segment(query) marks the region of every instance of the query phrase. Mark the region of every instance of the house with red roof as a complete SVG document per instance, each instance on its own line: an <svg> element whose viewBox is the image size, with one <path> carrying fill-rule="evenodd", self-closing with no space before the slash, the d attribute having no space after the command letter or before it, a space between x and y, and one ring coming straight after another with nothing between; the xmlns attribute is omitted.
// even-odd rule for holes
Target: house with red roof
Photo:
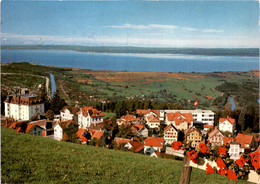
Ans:
<svg viewBox="0 0 260 184"><path fill-rule="evenodd" d="M164 138L165 144L169 144L171 145L174 141L178 141L178 131L176 127L172 124L170 124L164 128Z"/></svg>
<svg viewBox="0 0 260 184"><path fill-rule="evenodd" d="M212 147L216 145L220 146L223 145L223 138L224 136L216 126L215 129L214 129L209 133L208 134L208 140L211 144Z"/></svg>
<svg viewBox="0 0 260 184"><path fill-rule="evenodd" d="M87 128L92 124L97 125L95 124L102 123L103 121L103 119L104 115L98 110L91 107L82 107L78 113L78 118L79 128Z"/></svg>
<svg viewBox="0 0 260 184"><path fill-rule="evenodd" d="M226 146L233 142L234 140L234 138L232 137L223 137L223 145L227 145Z"/></svg>
<svg viewBox="0 0 260 184"><path fill-rule="evenodd" d="M119 126L123 125L121 124L134 123L140 123L140 118L135 118L137 117L129 114L128 114L124 116L122 116L119 120L118 118L116 122L118 125Z"/></svg>
<svg viewBox="0 0 260 184"><path fill-rule="evenodd" d="M18 132L19 133L24 133L33 135L42 136L43 128L37 125L29 124L25 122L13 122L9 127L9 128L14 130Z"/></svg>
<svg viewBox="0 0 260 184"><path fill-rule="evenodd" d="M115 144L116 142L117 147L120 147L120 145L125 144L126 144L130 141L132 140L130 139L123 138L115 137L114 140Z"/></svg>
<svg viewBox="0 0 260 184"><path fill-rule="evenodd" d="M160 111L158 110L153 110L149 109L145 110L137 109L136 113L137 115L146 117L150 115L155 115L153 116L159 117L160 115Z"/></svg>
<svg viewBox="0 0 260 184"><path fill-rule="evenodd" d="M236 127L235 120L235 119L228 117L226 118L220 118L219 121L219 130L224 132L227 131L231 133L233 133Z"/></svg>
<svg viewBox="0 0 260 184"><path fill-rule="evenodd" d="M125 146L124 147L128 149L133 151L133 152L137 153L144 149L144 145L142 144L138 138L134 138L133 140L127 142Z"/></svg>
<svg viewBox="0 0 260 184"><path fill-rule="evenodd" d="M161 127L159 127L161 122L159 118L159 117L156 116L152 114L150 116L149 114L146 118L146 123L150 129L151 128L154 129L155 128L159 129Z"/></svg>
<svg viewBox="0 0 260 184"><path fill-rule="evenodd" d="M74 107L67 106L63 107L60 111L61 122L62 121L73 120L77 121L78 116L77 115L77 111L78 113L80 109L78 107Z"/></svg>
<svg viewBox="0 0 260 184"><path fill-rule="evenodd" d="M144 154L147 155L151 155L155 152L157 152L155 151L161 152L162 147L163 149L164 138L154 137L154 136L152 137L148 137L148 138L144 140Z"/></svg>
<svg viewBox="0 0 260 184"><path fill-rule="evenodd" d="M53 122L47 122L47 121L46 119L42 119L42 120L33 121L28 124L33 124L38 126L42 128L43 129L42 132L42 136L47 136L47 132L53 131Z"/></svg>
<svg viewBox="0 0 260 184"><path fill-rule="evenodd" d="M177 111L178 112L172 113L167 113L166 115L166 119L165 123L168 125L172 124L179 130L185 130L191 127L192 125L193 127L193 117L192 113L181 113Z"/></svg>
<svg viewBox="0 0 260 184"><path fill-rule="evenodd" d="M235 160L240 158L240 154L241 156L244 153L248 153L252 151L250 150L253 150L258 146L256 141L253 135L248 135L239 133L235 138L235 141L231 143L230 142L230 147L228 152L230 156L230 158Z"/></svg>
<svg viewBox="0 0 260 184"><path fill-rule="evenodd" d="M137 137L141 137L144 138L148 137L148 130L145 126L145 125L140 123L136 123L132 125L136 128L136 133Z"/></svg>
<svg viewBox="0 0 260 184"><path fill-rule="evenodd" d="M67 120L69 121L58 122L55 124L53 128L54 128L54 139L59 140L65 139L68 135L71 130L76 131L74 132L75 134L78 127L78 123L77 125L76 121L72 120Z"/></svg>

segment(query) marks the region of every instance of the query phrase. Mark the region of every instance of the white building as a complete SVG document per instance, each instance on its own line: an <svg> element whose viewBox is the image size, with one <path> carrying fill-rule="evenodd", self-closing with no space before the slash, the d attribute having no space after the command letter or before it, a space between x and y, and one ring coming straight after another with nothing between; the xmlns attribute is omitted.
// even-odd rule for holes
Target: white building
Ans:
<svg viewBox="0 0 260 184"><path fill-rule="evenodd" d="M4 103L5 103L5 116L11 118L12 118L15 120L29 120L34 116L44 115L44 102L40 99L39 99L37 95L32 95L26 94L24 95L12 95L8 96Z"/></svg>
<svg viewBox="0 0 260 184"><path fill-rule="evenodd" d="M244 147L243 149L240 145L240 143L236 142L232 143L230 143L230 147L228 152L230 157L230 159L236 160L240 158L240 155L244 153Z"/></svg>
<svg viewBox="0 0 260 184"><path fill-rule="evenodd" d="M194 110L160 110L160 119L165 121L166 119L166 114L169 113L173 113L177 112L184 113L192 113L194 123L197 122L204 123L202 124L214 125L214 119L215 113L210 110L205 110L198 109Z"/></svg>
<svg viewBox="0 0 260 184"><path fill-rule="evenodd" d="M66 134L65 130L67 129L71 129L72 128L77 127L77 123L76 122L72 120L67 120L69 121L60 122L55 124L53 128L54 128L54 139L57 140L61 140L65 138L65 134ZM76 132L75 133L76 135Z"/></svg>
<svg viewBox="0 0 260 184"><path fill-rule="evenodd" d="M227 131L231 133L233 133L235 129L235 119L233 119L229 117L225 118L220 118L219 121L219 130L224 132Z"/></svg>
<svg viewBox="0 0 260 184"><path fill-rule="evenodd" d="M172 124L169 124L166 128L165 126L164 133L164 138L165 144L170 144L170 146L173 142L178 141L178 131L176 127Z"/></svg>
<svg viewBox="0 0 260 184"><path fill-rule="evenodd" d="M92 124L96 125L96 124L104 122L103 121L103 119L104 115L99 111L98 110L91 107L82 107L78 113L78 118L79 128L87 128Z"/></svg>
<svg viewBox="0 0 260 184"><path fill-rule="evenodd" d="M80 109L76 107L72 107L67 106L63 107L60 111L60 115L61 121L74 120L72 119L76 120L78 119L74 117L77 117L77 113L79 110Z"/></svg>

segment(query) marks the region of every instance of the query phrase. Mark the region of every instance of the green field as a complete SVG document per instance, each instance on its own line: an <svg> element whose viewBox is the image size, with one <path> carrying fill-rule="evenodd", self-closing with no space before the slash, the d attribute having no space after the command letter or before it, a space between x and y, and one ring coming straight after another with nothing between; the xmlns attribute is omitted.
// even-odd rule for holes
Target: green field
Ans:
<svg viewBox="0 0 260 184"><path fill-rule="evenodd" d="M253 106L257 109L258 105L257 101L259 94L259 71L239 72L225 72L203 73L178 73L156 72L143 72L121 71L95 71L82 69L64 68L42 66L38 65L34 65L27 63L12 63L12 64L1 65L2 73L19 73L23 76L19 78L12 76L2 75L2 86L11 86L19 84L22 86L28 86L33 89L32 83L28 79L28 75L49 76L51 72L55 77L56 87L59 91L62 98L64 98L69 105L75 105L75 100L80 105L95 105L99 100L112 101L117 101L130 99L147 100L153 100L163 102L176 103L186 108L193 109L193 101L199 100L199 108L205 108L213 110L223 110L229 106L225 106L229 94L233 96L238 108L245 108L249 104ZM32 80L38 80L32 82L37 83L42 82L43 78L31 76ZM232 84L233 88L225 84ZM208 100L208 95L211 99Z"/></svg>
<svg viewBox="0 0 260 184"><path fill-rule="evenodd" d="M2 146L1 151L1 177L2 183L90 183L178 183L181 171L182 165L181 161L170 160L150 157L144 155L95 147L56 141L49 138L39 137L32 135L17 133L15 131L2 127L1 132L1 142ZM216 174L208 174L204 171L193 168L191 178L191 184L203 183L207 184L243 183L248 183L244 181L231 181L226 177Z"/></svg>

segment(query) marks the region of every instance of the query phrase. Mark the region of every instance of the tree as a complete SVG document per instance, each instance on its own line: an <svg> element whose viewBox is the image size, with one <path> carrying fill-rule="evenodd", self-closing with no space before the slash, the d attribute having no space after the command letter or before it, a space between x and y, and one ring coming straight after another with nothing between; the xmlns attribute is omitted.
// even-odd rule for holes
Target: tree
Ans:
<svg viewBox="0 0 260 184"><path fill-rule="evenodd" d="M46 118L50 120L53 120L54 118L54 112L52 110L48 110L45 114Z"/></svg>
<svg viewBox="0 0 260 184"><path fill-rule="evenodd" d="M243 111L242 110L239 116L238 121L239 129L242 131L246 130L245 129L245 112Z"/></svg>
<svg viewBox="0 0 260 184"><path fill-rule="evenodd" d="M54 113L55 114L59 114L61 109L65 106L67 105L64 99L61 99L59 95L59 94L58 90L54 95L52 99L51 100L50 104L50 108Z"/></svg>

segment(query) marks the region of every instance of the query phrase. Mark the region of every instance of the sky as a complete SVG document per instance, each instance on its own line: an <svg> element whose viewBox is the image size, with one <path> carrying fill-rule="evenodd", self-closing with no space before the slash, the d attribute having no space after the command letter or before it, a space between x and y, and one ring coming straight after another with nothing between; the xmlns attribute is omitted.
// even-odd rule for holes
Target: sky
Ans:
<svg viewBox="0 0 260 184"><path fill-rule="evenodd" d="M19 1L3 0L1 3L1 44L4 45L72 45L95 46L128 46L151 47L183 47L206 48L254 48L259 47L259 6L257 1L167 1L47 1Z"/></svg>

